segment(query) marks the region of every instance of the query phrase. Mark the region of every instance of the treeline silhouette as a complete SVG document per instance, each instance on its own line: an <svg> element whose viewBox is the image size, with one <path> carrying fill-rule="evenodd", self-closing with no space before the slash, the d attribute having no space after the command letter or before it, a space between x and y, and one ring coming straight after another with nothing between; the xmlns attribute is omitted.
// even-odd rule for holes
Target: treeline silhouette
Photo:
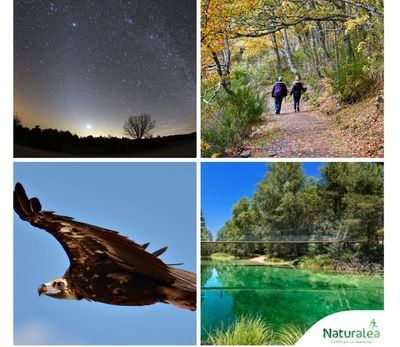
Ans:
<svg viewBox="0 0 400 347"><path fill-rule="evenodd" d="M41 129L39 125L32 128L25 127L18 119L14 121L14 143L20 145L47 151L59 152L82 156L86 156L90 155L97 156L119 156L132 153L133 157L135 153L150 150L156 150L167 146L172 148L177 145L186 144L193 145L193 157L196 153L196 133L184 134L182 135L160 136L135 140L124 137L120 138L112 136L100 136L96 137L91 135L83 137L73 134L69 131L65 131L54 129Z"/></svg>

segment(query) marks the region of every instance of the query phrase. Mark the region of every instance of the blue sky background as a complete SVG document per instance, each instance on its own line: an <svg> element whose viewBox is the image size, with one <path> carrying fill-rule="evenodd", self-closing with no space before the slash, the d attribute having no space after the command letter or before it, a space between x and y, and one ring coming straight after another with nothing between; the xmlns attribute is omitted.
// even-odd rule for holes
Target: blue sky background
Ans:
<svg viewBox="0 0 400 347"><path fill-rule="evenodd" d="M15 163L14 182L21 181L30 197L37 196L41 201L43 209L54 210L58 213L73 217L77 220L118 231L139 243L151 242L149 250L154 251L167 245L169 250L160 258L167 263L185 262L182 268L195 272L196 268L196 176L194 163ZM49 234L22 221L14 214L14 339L17 344L195 344L196 328L196 313L165 304L137 307L120 307L85 301L58 300L47 297L38 297L37 288L42 283L63 275L70 263L60 244Z"/></svg>
<svg viewBox="0 0 400 347"><path fill-rule="evenodd" d="M264 177L268 171L267 167L267 163L255 162L235 163L231 162L221 163L208 163L201 163L201 206L203 214L206 220L206 226L215 236L217 231L223 226L225 222L231 218L231 214L232 207L239 199L245 196L251 198L257 189L257 185ZM310 162L308 163L303 163L303 168L306 175L309 176L319 177L320 167L324 164L317 162Z"/></svg>

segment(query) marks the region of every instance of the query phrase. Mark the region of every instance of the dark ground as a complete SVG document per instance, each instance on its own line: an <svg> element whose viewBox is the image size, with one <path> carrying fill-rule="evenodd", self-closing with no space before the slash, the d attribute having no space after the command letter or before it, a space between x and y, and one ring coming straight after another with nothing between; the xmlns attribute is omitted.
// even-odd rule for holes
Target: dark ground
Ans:
<svg viewBox="0 0 400 347"><path fill-rule="evenodd" d="M112 152L109 153L105 152L98 152L91 150L90 152L70 153L59 151L46 150L18 144L14 144L14 157L18 158L87 158L91 157L98 158L192 158L196 157L196 137L191 137L189 138L184 138L174 139L173 141L164 143L156 147L148 148L139 148L134 150L121 152L122 153Z"/></svg>

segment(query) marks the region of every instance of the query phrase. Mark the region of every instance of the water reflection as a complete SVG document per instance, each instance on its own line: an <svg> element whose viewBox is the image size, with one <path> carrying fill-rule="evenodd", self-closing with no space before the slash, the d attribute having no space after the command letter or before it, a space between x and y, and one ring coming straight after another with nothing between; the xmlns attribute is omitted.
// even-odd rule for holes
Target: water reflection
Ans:
<svg viewBox="0 0 400 347"><path fill-rule="evenodd" d="M204 262L202 266L202 295L202 327L207 330L220 326L222 322L228 324L237 317L244 314L258 314L265 318L270 324L277 327L283 324L299 324L307 328L320 319L332 313L345 310L368 309L383 309L383 278L379 276L337 274L321 272L315 272L281 267L249 266L243 265L239 262Z"/></svg>

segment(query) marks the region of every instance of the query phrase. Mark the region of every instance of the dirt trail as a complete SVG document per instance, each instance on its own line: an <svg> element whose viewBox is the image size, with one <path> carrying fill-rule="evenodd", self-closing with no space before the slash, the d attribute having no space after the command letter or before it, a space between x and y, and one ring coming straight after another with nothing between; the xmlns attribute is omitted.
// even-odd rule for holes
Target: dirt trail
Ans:
<svg viewBox="0 0 400 347"><path fill-rule="evenodd" d="M280 262L267 261L265 255L262 255L249 259L249 261L264 265L273 266L293 266L291 262L289 261L278 261Z"/></svg>
<svg viewBox="0 0 400 347"><path fill-rule="evenodd" d="M285 158L308 157L312 158L347 157L351 154L339 133L328 120L318 114L307 104L301 103L300 107L301 112L295 113L293 109L292 99L288 97L283 103L280 115L273 116L269 116L267 121L256 130L254 136L250 138L246 146L251 152L251 157L276 157ZM262 141L263 137L270 132L277 134L270 140Z"/></svg>
<svg viewBox="0 0 400 347"><path fill-rule="evenodd" d="M250 259L249 260L253 262L262 263L260 264L265 264L265 257L266 259L265 254L264 256L260 256Z"/></svg>

